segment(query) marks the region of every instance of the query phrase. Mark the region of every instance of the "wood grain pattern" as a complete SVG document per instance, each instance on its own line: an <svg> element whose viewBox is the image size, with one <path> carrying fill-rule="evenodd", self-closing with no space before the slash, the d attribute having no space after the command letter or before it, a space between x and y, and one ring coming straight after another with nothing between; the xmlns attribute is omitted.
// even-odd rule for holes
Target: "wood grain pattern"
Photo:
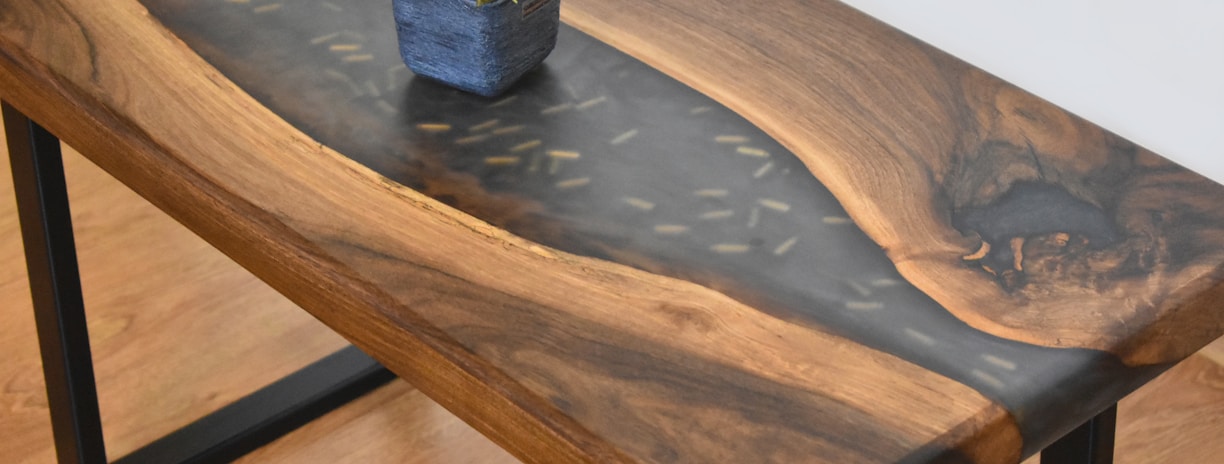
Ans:
<svg viewBox="0 0 1224 464"><path fill-rule="evenodd" d="M981 461L1015 459L1020 453L1019 435L1008 414L973 390L901 360L824 333L759 316L760 312L696 285L547 249L503 233L407 188L391 183L301 135L240 91L152 21L133 2L64 2L50 3L7 2L0 31L0 86L9 100L147 198L524 460L538 462L649 460L759 460L763 455L787 462L821 455L833 461L923 459L951 452ZM570 365L551 362L574 352L590 355ZM645 423L662 433L642 436L632 426Z"/></svg>
<svg viewBox="0 0 1224 464"><path fill-rule="evenodd" d="M1109 356L1085 350L1052 349L1009 341L971 329L900 278L890 260L849 219L834 199L792 154L731 111L637 61L568 27L561 27L558 45L543 68L498 100L472 96L411 75L402 65L393 35L359 33L394 29L378 1L353 1L341 12L310 3L253 15L248 4L233 4L223 8L173 0L143 0L157 19L263 105L317 141L402 184L527 240L574 254L607 260L714 289L773 317L845 336L853 342L886 352L972 387L1012 411L1031 450L1146 380L1154 370L1126 368ZM366 57L358 64L344 62L350 52Z"/></svg>
<svg viewBox="0 0 1224 464"><path fill-rule="evenodd" d="M478 435L451 445L456 448L437 446L441 440L458 439L465 436L416 393L399 384L386 388L314 423L247 457L245 462L297 462L309 458L338 462L393 463L405 462L468 463L517 463L508 455L498 459L478 452L488 450L489 444ZM1224 443L1216 439L1224 429L1220 408L1224 405L1224 365L1209 358L1204 349L1121 401L1119 409L1115 462L1122 464L1210 463L1224 451ZM1039 456L1032 456L1024 464L1039 464ZM1208 346L1214 349L1224 347L1222 339Z"/></svg>
<svg viewBox="0 0 1224 464"><path fill-rule="evenodd" d="M138 306L143 313L173 314L211 342L236 345L228 318L260 314L266 322L243 325L259 328L292 326L306 315L191 234L69 149L64 153L69 182L83 256L93 256L84 270L86 276L128 276L132 269L158 269L168 280L130 279L120 298L104 298L91 291L88 310L97 320L114 321ZM414 462L446 464L513 463L514 459L401 381L362 398L245 458L250 462L292 463L310 459L374 464ZM1120 407L1117 463L1204 463L1224 452L1224 442L1211 439L1224 432L1215 409L1224 403L1224 390L1218 388L1224 347L1222 338L1123 400ZM10 184L0 181L0 300L15 303L0 306L2 325L0 371L6 374L0 405L0 462L50 463L52 446L30 313L21 262L21 253ZM294 332L291 342L265 336L247 338L259 346L241 358L257 372L270 371L265 366L293 367L283 357L307 354L302 346L335 342L336 336L320 326L317 330ZM103 410L107 411L111 447L127 449L139 443L119 444L128 429L153 434L166 432L147 417L155 410L109 406L132 401L117 397L125 391L108 386L103 378ZM182 364L167 357L167 345L145 333L124 344L96 343L96 362L106 364L111 354ZM199 392L197 384L190 388L174 388L156 395L183 394L182 403L212 408L220 398ZM231 385L234 391L257 389L261 380L244 375L208 377ZM175 371L146 366L141 369L166 372L164 378L183 379L165 383L180 386L199 369ZM226 362L216 352L195 350L196 343L184 343L181 352L187 358L211 357ZM181 296L174 305L148 303L165 294L170 281ZM175 242L174 253L144 252L150 242ZM96 336L114 340L131 334L116 334L104 323ZM233 303L217 306L215 288L222 286ZM8 178L7 162L0 145L0 179ZM142 218L138 227L130 222L133 216ZM132 233L110 235L126 229ZM216 329L200 328L215 323Z"/></svg>
<svg viewBox="0 0 1224 464"><path fill-rule="evenodd" d="M818 455L835 462L962 457L982 461L1016 460L1022 451L1015 423L1001 407L958 382L815 327L779 320L706 287L540 246L507 233L371 172L308 138L252 99L129 2L65 1L40 5L19 1L0 9L0 87L2 95L77 146L92 159L519 456L532 461L617 460L803 460ZM1122 234L1098 219L1134 206L1125 195L1152 172L1155 157L1102 135L1072 117L1068 125L1086 127L1086 151L1108 149L1101 162L1077 170L1058 138L1042 133L1057 123L1018 123L1016 118L1062 120L1059 112L925 48L837 4L778 4L783 10L821 12L767 17L742 5L649 4L629 13L578 0L570 20L739 110L793 150L832 191L869 235L884 247L905 276L970 324L1007 337L1049 345L1112 349L1136 365L1169 361L1219 334L1219 314L1204 309L1214 298L1216 256L1209 252L1176 260L1156 246L1165 230L1125 221ZM1033 317L1052 295L1152 306L1158 297L1167 310L1128 316L1147 323L1106 331L1099 311L1064 318L1057 307ZM1100 211L1081 223L1043 225L1020 233L991 219L1035 198L1059 198L1067 211ZM1170 167L1195 214L1160 219L1188 231L1207 231L1216 222L1209 207L1193 202L1218 187ZM1042 176L1023 175L1023 157L1007 155L1023 142L1058 186L1014 190ZM1070 269L1094 280L1061 287L1042 284L1036 270ZM978 244L960 234L973 232L1007 253L986 253L987 263L964 263ZM752 45L769 53L730 53L731 59L710 60L700 46L713 44L725 51ZM849 61L828 47L841 39L866 50ZM710 28L730 17L747 18L744 30ZM772 61L810 48L816 44L816 59ZM1031 303L983 309L967 303L1002 300ZM1175 341L1165 337L1190 321L1195 325ZM1146 292L1150 273L1169 280ZM975 183L978 177L1005 180L994 188ZM934 275L964 277L964 281L932 283ZM1191 236L1168 235L1180 251ZM1093 178L1100 164L1122 170ZM951 223L990 225L960 232ZM762 76L745 76L746 69L770 69ZM1091 266L1114 264L1114 276ZM844 87L820 87L831 76ZM885 193L899 186L914 197Z"/></svg>
<svg viewBox="0 0 1224 464"><path fill-rule="evenodd" d="M1086 347L1114 352L1133 365L1180 360L1224 331L1224 312L1211 309L1219 303L1224 218L1217 200L1224 192L1220 186L834 1L778 1L763 9L752 3L675 0L652 3L649 7L625 8L596 0L568 1L565 20L699 89L744 115L794 151L839 199L858 224L887 251L905 277L967 323L1000 336L1054 347ZM1017 266L999 269L965 263L991 234L984 230L956 230L952 219L978 208L993 208L1014 186L1041 184L1073 201L1051 206L1044 223L1005 227L1003 243L990 243L995 248L1011 248L1015 237L1023 260L1003 259ZM1074 215L1076 208L1092 210L1107 223L1089 224L1056 219ZM1089 226L1104 227L1116 234L1112 243L1091 243Z"/></svg>

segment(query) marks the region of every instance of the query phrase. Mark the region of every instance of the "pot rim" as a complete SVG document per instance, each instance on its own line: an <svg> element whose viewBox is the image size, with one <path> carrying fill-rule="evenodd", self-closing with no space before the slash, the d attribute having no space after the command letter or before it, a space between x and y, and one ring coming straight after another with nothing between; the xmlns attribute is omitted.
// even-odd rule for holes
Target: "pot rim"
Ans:
<svg viewBox="0 0 1224 464"><path fill-rule="evenodd" d="M494 8L502 6L506 4L509 0L495 0L491 2L479 7L480 8ZM462 3L471 8L478 8L476 5L476 0L458 0Z"/></svg>

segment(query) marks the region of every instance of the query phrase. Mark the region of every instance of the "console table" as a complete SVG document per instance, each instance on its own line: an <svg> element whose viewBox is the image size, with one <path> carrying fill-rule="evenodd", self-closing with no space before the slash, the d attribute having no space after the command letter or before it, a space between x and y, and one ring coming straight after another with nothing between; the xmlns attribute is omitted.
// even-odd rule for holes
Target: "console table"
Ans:
<svg viewBox="0 0 1224 464"><path fill-rule="evenodd" d="M104 461L70 232L56 146L57 136L368 353L348 349L123 461L224 459L388 378L382 364L526 462L1015 462L1046 447L1045 462L1108 461L1114 402L1223 333L1224 187L834 1L746 2L565 0L560 45L544 66L501 98L477 98L413 76L399 61L388 5L380 1L11 0L0 6L0 82L60 459L68 463Z"/></svg>

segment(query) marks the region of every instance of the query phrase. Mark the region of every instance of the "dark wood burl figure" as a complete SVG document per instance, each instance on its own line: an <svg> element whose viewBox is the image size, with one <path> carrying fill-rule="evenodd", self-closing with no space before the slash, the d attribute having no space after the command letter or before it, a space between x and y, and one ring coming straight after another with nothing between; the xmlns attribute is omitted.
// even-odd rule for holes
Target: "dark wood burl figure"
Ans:
<svg viewBox="0 0 1224 464"><path fill-rule="evenodd" d="M981 240L963 260L958 278L971 270L977 274L975 287L959 289L960 297L943 296L946 307L973 325L1002 335L1049 346L1083 346L1113 351L1132 364L1157 363L1179 358L1198 346L1194 334L1210 337L1221 327L1218 312L1214 320L1181 317L1183 306L1191 304L1178 294L1194 288L1198 293L1220 279L1217 264L1224 255L1224 210L1220 205L1224 190L1217 184L1015 88L998 83L976 71L968 71L966 92L973 117L962 122L967 129L952 157L930 167L937 179L935 207L951 213L951 225L971 242ZM1153 323L1135 332L1134 320ZM940 284L945 288L959 285L948 278ZM981 285L987 276L995 285Z"/></svg>
<svg viewBox="0 0 1224 464"><path fill-rule="evenodd" d="M584 7L572 21L632 29L636 36L596 34L599 38L665 69L685 69L685 80L747 117L794 152L836 197L859 226L884 249L904 277L970 326L1002 337L1045 346L1089 348L1113 352L1132 365L1177 361L1216 337L1224 327L1224 313L1208 309L1221 299L1224 251L1223 187L883 24L829 2L778 1L770 11L821 10L821 16L761 14L747 4L721 4L714 10L680 0L665 3L685 10L692 27L680 30L644 11L619 11L595 1L575 0ZM1068 213L1083 209L1089 217L1022 227L996 221L975 231L952 220L1007 215L1009 191L1023 203L1025 185L1057 197ZM706 43L753 43L758 54L715 53ZM715 26L724 15L754 18L750 26L729 29ZM1000 251L987 261L965 261L980 252L983 238ZM1116 232L1110 244L1091 238L1107 228ZM794 76L803 76L808 85L796 85ZM778 111L785 108L804 108L803 112Z"/></svg>
<svg viewBox="0 0 1224 464"><path fill-rule="evenodd" d="M757 462L807 462L817 455L831 462L1019 461L1156 373L1224 333L1224 188L833 0L774 0L765 9L755 2L566 0L565 22L600 41L554 55L546 70L502 101L464 101L406 77L391 35L370 33L386 5L373 0L326 8L321 2L240 3L217 9L182 0L12 0L0 3L0 95L473 426L528 462Z"/></svg>
<svg viewBox="0 0 1224 464"><path fill-rule="evenodd" d="M980 264L983 270L999 277L1005 288L1013 289L1023 285L1025 243L1030 238L1047 238L1059 248L1073 247L1072 240L1076 240L1079 249L1086 247L1097 251L1113 244L1119 237L1110 218L1099 207L1075 197L1057 186L1046 184L1024 182L1015 184L1008 192L988 205L966 208L954 214L953 223L957 229L978 234L982 240L981 247L973 254L965 256L964 260Z"/></svg>

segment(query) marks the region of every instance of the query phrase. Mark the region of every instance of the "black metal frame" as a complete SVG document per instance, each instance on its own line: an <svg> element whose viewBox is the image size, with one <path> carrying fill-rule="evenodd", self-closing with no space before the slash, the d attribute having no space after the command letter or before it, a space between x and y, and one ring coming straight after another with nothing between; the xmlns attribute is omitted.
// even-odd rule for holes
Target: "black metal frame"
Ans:
<svg viewBox="0 0 1224 464"><path fill-rule="evenodd" d="M1041 464L1108 464L1113 462L1117 407L1115 403L1107 409L1041 451Z"/></svg>
<svg viewBox="0 0 1224 464"><path fill-rule="evenodd" d="M54 136L5 103L2 110L25 253L29 280L57 452L62 462L94 463L106 461L90 350L59 142Z"/></svg>
<svg viewBox="0 0 1224 464"><path fill-rule="evenodd" d="M231 461L270 442L283 435L395 378L392 373L354 347L349 346L294 373L117 460L115 464L168 463L203 463Z"/></svg>
<svg viewBox="0 0 1224 464"><path fill-rule="evenodd" d="M64 172L59 139L6 102L0 102L7 141L46 385L55 446L59 462L85 464L106 463L106 456ZM351 345L200 419L116 461L125 464L150 463L206 463L231 461L362 395L396 377L392 373Z"/></svg>
<svg viewBox="0 0 1224 464"><path fill-rule="evenodd" d="M59 139L7 103L1 102L17 201L57 454L61 463L105 463L106 459L70 213ZM228 462L261 446L395 378L393 374L354 347L350 346L223 408L116 461L120 464ZM1106 464L1112 462L1116 413L1116 404L1043 450L1041 464Z"/></svg>

